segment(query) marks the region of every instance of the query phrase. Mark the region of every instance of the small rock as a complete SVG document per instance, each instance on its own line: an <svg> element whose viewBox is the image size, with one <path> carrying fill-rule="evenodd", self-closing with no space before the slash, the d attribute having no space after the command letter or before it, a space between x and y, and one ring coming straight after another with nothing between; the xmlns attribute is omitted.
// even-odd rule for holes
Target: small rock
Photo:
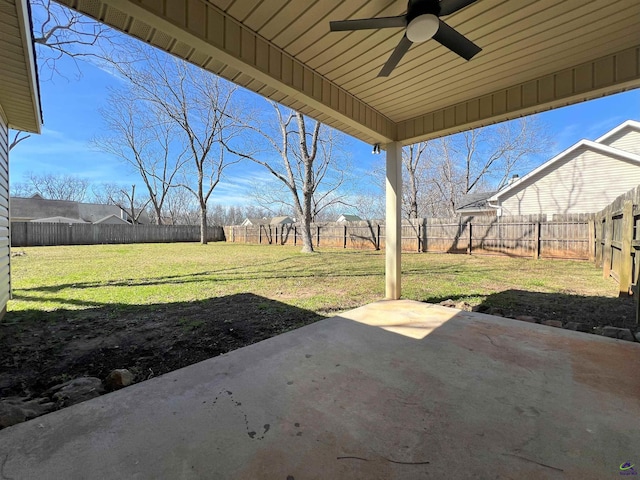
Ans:
<svg viewBox="0 0 640 480"><path fill-rule="evenodd" d="M602 330L602 335L606 337L625 340L630 341L636 341L633 335L629 329L610 326L605 326Z"/></svg>
<svg viewBox="0 0 640 480"><path fill-rule="evenodd" d="M563 327L566 329L574 331L585 332L590 332L591 330L589 326L583 323L579 322L569 322Z"/></svg>
<svg viewBox="0 0 640 480"><path fill-rule="evenodd" d="M451 299L446 300L442 301L441 301L439 305L447 307L454 308L456 307L456 303Z"/></svg>
<svg viewBox="0 0 640 480"><path fill-rule="evenodd" d="M67 407L99 396L104 393L104 388L100 379L95 377L80 377L55 386L49 389L47 393L57 404L60 407Z"/></svg>
<svg viewBox="0 0 640 480"><path fill-rule="evenodd" d="M130 385L133 383L134 377L133 373L126 369L115 369L109 373L104 382L107 389L112 390L116 390Z"/></svg>
<svg viewBox="0 0 640 480"><path fill-rule="evenodd" d="M563 326L562 322L558 320L546 320L542 322L543 325L555 327L560 328L564 327Z"/></svg>
<svg viewBox="0 0 640 480"><path fill-rule="evenodd" d="M462 301L455 304L455 308L465 311L472 311L472 308L470 304L465 301Z"/></svg>
<svg viewBox="0 0 640 480"><path fill-rule="evenodd" d="M47 413L51 411L55 408L54 404L48 401L48 399L38 398L30 400L26 398L16 397L9 397L0 401L0 429L8 427L25 421Z"/></svg>
<svg viewBox="0 0 640 480"><path fill-rule="evenodd" d="M514 318L517 320L532 323L537 323L537 319L535 317L527 315L519 315Z"/></svg>

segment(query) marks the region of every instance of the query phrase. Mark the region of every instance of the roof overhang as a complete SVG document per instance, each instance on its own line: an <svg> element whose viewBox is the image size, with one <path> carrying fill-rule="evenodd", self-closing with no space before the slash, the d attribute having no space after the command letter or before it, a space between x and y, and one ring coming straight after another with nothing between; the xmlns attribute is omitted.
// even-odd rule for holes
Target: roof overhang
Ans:
<svg viewBox="0 0 640 480"><path fill-rule="evenodd" d="M36 133L41 133L41 111L34 50L32 38L28 0L2 0L0 7L0 73L0 113L4 116L9 128Z"/></svg>
<svg viewBox="0 0 640 480"><path fill-rule="evenodd" d="M640 2L636 0L567 0L560 2L556 0L480 0L445 19L448 23L484 49L468 63L432 40L414 45L388 79L376 75L404 33L401 28L352 32L329 32L329 20L400 15L406 10L406 0L330 0L315 2L296 0L60 0L67 5L256 92L302 112L369 143L399 142L408 144L621 91L640 86Z"/></svg>

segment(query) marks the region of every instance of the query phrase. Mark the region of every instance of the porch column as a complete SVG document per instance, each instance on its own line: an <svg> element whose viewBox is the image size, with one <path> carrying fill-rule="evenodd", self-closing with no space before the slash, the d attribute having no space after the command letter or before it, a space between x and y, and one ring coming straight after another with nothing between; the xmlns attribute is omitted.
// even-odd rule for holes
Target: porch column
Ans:
<svg viewBox="0 0 640 480"><path fill-rule="evenodd" d="M385 298L396 300L401 297L401 233L402 173L402 148L400 142L393 142L385 145L386 155L386 201L385 244L386 266L385 272L386 282Z"/></svg>

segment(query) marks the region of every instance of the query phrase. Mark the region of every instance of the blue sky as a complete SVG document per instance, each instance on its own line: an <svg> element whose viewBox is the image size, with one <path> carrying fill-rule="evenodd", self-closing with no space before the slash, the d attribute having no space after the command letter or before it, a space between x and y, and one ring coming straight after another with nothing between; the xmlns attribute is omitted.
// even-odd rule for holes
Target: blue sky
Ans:
<svg viewBox="0 0 640 480"><path fill-rule="evenodd" d="M26 172L64 174L72 174L86 178L93 183L114 182L129 185L137 180L137 175L117 159L106 154L92 150L89 144L91 138L102 133L102 121L98 109L106 106L107 87L118 84L120 80L92 64L81 62L82 77L77 78L77 68L70 60L59 63L59 69L67 78L57 77L40 82L44 123L42 135L34 136L23 142L11 152L11 182L21 182ZM554 156L583 138L593 140L628 119L640 120L640 90L635 90L558 109L540 114L542 120L550 129L554 143L545 160ZM255 184L271 178L260 166L243 163L228 170L224 179L214 192L211 202L232 205L251 204L249 193ZM359 191L368 188L366 172L383 160L383 155L376 157L371 154L371 146L355 139L349 139L346 148L363 184L358 186ZM262 102L255 94L247 93L246 97L257 104Z"/></svg>

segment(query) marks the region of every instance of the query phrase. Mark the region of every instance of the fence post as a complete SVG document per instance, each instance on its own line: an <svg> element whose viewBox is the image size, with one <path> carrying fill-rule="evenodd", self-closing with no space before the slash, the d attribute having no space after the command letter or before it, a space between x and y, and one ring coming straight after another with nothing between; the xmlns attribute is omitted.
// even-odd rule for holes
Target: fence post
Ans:
<svg viewBox="0 0 640 480"><path fill-rule="evenodd" d="M316 246L319 246L320 242L320 226L317 226L317 241Z"/></svg>
<svg viewBox="0 0 640 480"><path fill-rule="evenodd" d="M345 223L344 228L344 239L343 248L345 248L346 250L347 244L347 226Z"/></svg>
<svg viewBox="0 0 640 480"><path fill-rule="evenodd" d="M262 242L262 226L260 223L259 228L259 243L261 246Z"/></svg>
<svg viewBox="0 0 640 480"><path fill-rule="evenodd" d="M589 246L588 244L589 252L589 261L596 262L596 243L595 224L595 220L591 218L588 222L588 226Z"/></svg>
<svg viewBox="0 0 640 480"><path fill-rule="evenodd" d="M533 239L534 243L534 247L533 258L537 260L538 259L540 258L541 230L541 225L540 221L536 221L534 225L534 237Z"/></svg>
<svg viewBox="0 0 640 480"><path fill-rule="evenodd" d="M472 224L470 220L468 223L468 232L469 230L468 239L468 243L467 252L470 256L472 253Z"/></svg>
<svg viewBox="0 0 640 480"><path fill-rule="evenodd" d="M603 253L603 276L605 279L610 277L611 271L612 253L612 249L611 245L613 233L613 222L612 213L609 209L605 214L605 225Z"/></svg>
<svg viewBox="0 0 640 480"><path fill-rule="evenodd" d="M294 246L297 246L297 226L294 226Z"/></svg>
<svg viewBox="0 0 640 480"><path fill-rule="evenodd" d="M633 215L633 202L629 200L624 201L622 225L622 246L619 277L619 296L628 296L630 287L632 283L632 263L631 248L633 237L633 230L634 226Z"/></svg>
<svg viewBox="0 0 640 480"><path fill-rule="evenodd" d="M381 234L381 227L379 223L377 225L377 250L380 250L381 248L380 240Z"/></svg>

